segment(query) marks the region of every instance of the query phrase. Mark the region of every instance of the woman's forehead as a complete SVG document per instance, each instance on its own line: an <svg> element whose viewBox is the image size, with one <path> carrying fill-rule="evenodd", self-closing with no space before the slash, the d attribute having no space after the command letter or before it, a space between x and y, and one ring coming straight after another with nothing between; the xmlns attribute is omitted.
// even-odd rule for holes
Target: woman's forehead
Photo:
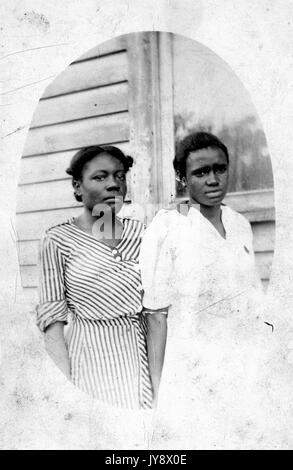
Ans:
<svg viewBox="0 0 293 470"><path fill-rule="evenodd" d="M214 147L205 148L190 152L187 159L186 164L187 162L187 167L195 166L212 165L218 163L227 163L227 158L224 152L220 148Z"/></svg>
<svg viewBox="0 0 293 470"><path fill-rule="evenodd" d="M108 153L105 152L100 154L96 156L87 163L84 167L84 171L91 173L95 171L113 171L124 170L124 166L122 162L117 158Z"/></svg>

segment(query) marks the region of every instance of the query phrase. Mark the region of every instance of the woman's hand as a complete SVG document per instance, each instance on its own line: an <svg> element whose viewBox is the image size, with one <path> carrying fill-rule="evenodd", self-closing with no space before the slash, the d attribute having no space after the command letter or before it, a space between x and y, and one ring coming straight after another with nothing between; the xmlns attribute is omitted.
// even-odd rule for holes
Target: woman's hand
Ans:
<svg viewBox="0 0 293 470"><path fill-rule="evenodd" d="M45 332L45 344L46 350L52 359L69 381L71 379L70 362L67 347L65 342L64 333L64 322L57 322L48 326Z"/></svg>

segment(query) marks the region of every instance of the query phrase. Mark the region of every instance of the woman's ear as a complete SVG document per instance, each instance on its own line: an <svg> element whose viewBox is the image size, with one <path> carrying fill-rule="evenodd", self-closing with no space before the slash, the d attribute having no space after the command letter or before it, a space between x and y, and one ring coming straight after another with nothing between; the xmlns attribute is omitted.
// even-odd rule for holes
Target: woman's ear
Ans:
<svg viewBox="0 0 293 470"><path fill-rule="evenodd" d="M74 194L79 197L83 196L82 195L81 189L81 185L79 180L74 180L73 178L72 183L72 185L74 189Z"/></svg>
<svg viewBox="0 0 293 470"><path fill-rule="evenodd" d="M186 177L185 176L181 178L181 184L183 188L184 186L184 189L187 185Z"/></svg>
<svg viewBox="0 0 293 470"><path fill-rule="evenodd" d="M185 177L184 175L181 179L179 175L176 176L176 182L177 180L179 184L181 188L181 189L185 189L187 185L187 182Z"/></svg>
<svg viewBox="0 0 293 470"><path fill-rule="evenodd" d="M178 184L178 189L179 187L180 191L185 190L185 189L187 185L186 177L182 177L181 178L180 173L178 170L176 173L176 180Z"/></svg>
<svg viewBox="0 0 293 470"><path fill-rule="evenodd" d="M72 180L72 184L74 191L74 195L77 200L81 202L82 200L82 193L80 185L80 181L76 180Z"/></svg>

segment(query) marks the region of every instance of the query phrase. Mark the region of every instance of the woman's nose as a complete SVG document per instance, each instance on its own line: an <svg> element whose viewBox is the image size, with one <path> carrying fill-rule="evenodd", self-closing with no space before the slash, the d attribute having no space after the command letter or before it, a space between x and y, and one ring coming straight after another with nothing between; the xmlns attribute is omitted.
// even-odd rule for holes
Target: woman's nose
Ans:
<svg viewBox="0 0 293 470"><path fill-rule="evenodd" d="M206 182L210 185L214 184L218 184L218 180L216 175L215 174L213 170L211 170L207 178Z"/></svg>
<svg viewBox="0 0 293 470"><path fill-rule="evenodd" d="M114 176L109 176L107 180L107 190L119 190L120 188L120 187L117 181Z"/></svg>

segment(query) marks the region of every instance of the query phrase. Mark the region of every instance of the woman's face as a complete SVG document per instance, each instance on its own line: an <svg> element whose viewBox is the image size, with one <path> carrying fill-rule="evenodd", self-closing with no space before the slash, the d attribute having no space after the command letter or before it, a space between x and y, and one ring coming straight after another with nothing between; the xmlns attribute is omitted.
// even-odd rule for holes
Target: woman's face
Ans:
<svg viewBox="0 0 293 470"><path fill-rule="evenodd" d="M191 152L186 161L186 181L191 203L199 204L203 206L213 206L220 205L226 194L228 185L228 163L225 153L220 149L216 147L210 147Z"/></svg>
<svg viewBox="0 0 293 470"><path fill-rule="evenodd" d="M88 162L83 168L82 175L82 180L75 182L75 189L77 194L82 196L82 201L85 207L92 211L97 204L106 205L111 208L112 211L118 212L122 205L127 190L126 181L126 173L123 163L118 159L107 153L101 153Z"/></svg>

